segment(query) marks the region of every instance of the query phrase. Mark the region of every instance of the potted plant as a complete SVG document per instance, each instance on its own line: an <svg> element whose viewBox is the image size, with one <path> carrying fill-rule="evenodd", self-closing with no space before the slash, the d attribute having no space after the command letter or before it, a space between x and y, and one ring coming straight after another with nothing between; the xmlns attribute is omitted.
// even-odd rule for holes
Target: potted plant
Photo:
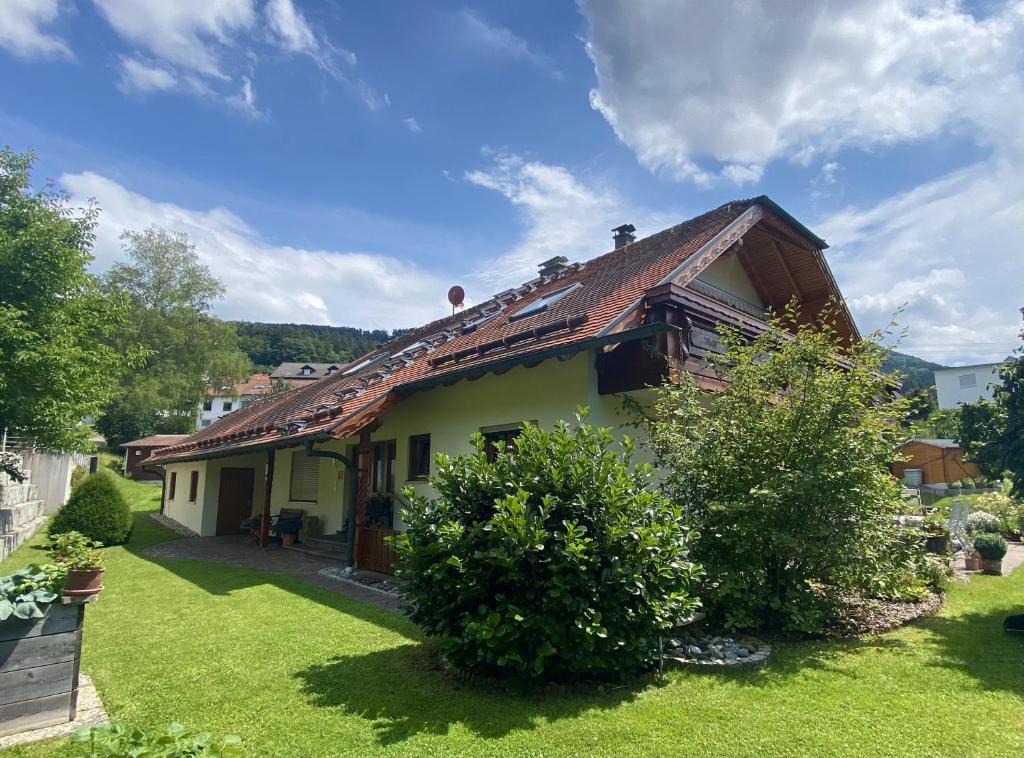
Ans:
<svg viewBox="0 0 1024 758"><path fill-rule="evenodd" d="M369 497L367 501L367 522L370 527L380 529L391 530L393 527L394 502L392 497L385 493L378 493Z"/></svg>
<svg viewBox="0 0 1024 758"><path fill-rule="evenodd" d="M950 533L945 519L940 511L934 511L927 516L924 521L925 543L927 552L940 555L948 554Z"/></svg>
<svg viewBox="0 0 1024 758"><path fill-rule="evenodd" d="M62 594L66 596L79 597L86 597L98 594L102 588L101 581L104 570L104 556L99 550L103 543L92 540L78 532L71 531L65 533L51 536L48 547L55 562L67 569L67 577Z"/></svg>
<svg viewBox="0 0 1024 758"><path fill-rule="evenodd" d="M976 571L980 569L980 558L973 547L966 548L964 553L965 571Z"/></svg>
<svg viewBox="0 0 1024 758"><path fill-rule="evenodd" d="M984 533L976 536L974 542L975 550L980 554L982 571L987 574L1000 575L1002 559L1007 551L1007 542L1002 536L996 533Z"/></svg>

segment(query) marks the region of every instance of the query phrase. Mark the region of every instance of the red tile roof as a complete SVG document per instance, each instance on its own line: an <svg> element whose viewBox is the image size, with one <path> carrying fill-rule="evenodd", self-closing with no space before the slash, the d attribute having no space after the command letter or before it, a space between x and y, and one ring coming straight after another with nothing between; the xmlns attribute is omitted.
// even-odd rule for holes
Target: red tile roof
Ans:
<svg viewBox="0 0 1024 758"><path fill-rule="evenodd" d="M211 387L207 389L207 394L214 397L229 396L234 396L241 397L268 394L271 386L271 380L269 374L265 373L251 374L246 381L235 384L230 392L224 388L218 389Z"/></svg>
<svg viewBox="0 0 1024 758"><path fill-rule="evenodd" d="M656 286L753 205L770 201L758 198L728 203L712 211L581 264L573 264L553 276L539 278L453 316L443 318L402 335L320 381L253 402L192 435L188 440L158 454L154 460L188 459L298 441L315 434L343 437L356 432L391 402L404 385L463 372L467 367L481 367L595 338L608 330L652 287ZM513 317L536 299L575 284L580 284L545 311L519 319ZM474 328L462 327L490 313L498 314Z"/></svg>

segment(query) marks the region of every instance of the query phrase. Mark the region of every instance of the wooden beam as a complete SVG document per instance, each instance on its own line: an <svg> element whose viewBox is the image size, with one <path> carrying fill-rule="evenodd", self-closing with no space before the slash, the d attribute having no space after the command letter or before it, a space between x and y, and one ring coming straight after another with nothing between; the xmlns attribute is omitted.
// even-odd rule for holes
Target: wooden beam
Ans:
<svg viewBox="0 0 1024 758"><path fill-rule="evenodd" d="M275 448L268 448L266 458L265 481L265 487L263 507L260 528L260 547L265 548L269 542L270 516L272 489L275 467L275 462L276 452Z"/></svg>
<svg viewBox="0 0 1024 758"><path fill-rule="evenodd" d="M789 266L786 262L785 256L779 243L773 239L772 246L775 251L781 266L784 272L799 300L803 301L803 295Z"/></svg>
<svg viewBox="0 0 1024 758"><path fill-rule="evenodd" d="M355 567L359 568L358 560L361 537L361 528L365 526L368 518L367 510L370 486L370 476L372 449L369 430L365 429L360 431L357 458L357 486L356 490L357 498L355 514L355 522L352 526L355 531L355 537L351 559Z"/></svg>
<svg viewBox="0 0 1024 758"><path fill-rule="evenodd" d="M774 307L775 302L771 297L770 291L765 285L748 246L744 245L737 253L737 257L752 283L759 296L764 303L770 307Z"/></svg>

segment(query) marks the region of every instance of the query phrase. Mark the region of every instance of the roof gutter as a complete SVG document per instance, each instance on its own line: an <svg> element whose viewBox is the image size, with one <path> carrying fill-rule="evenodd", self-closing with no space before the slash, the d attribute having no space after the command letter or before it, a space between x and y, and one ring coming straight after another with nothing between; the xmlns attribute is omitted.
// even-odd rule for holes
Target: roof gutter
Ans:
<svg viewBox="0 0 1024 758"><path fill-rule="evenodd" d="M165 460L154 462L154 466L162 466L199 460L204 460L241 455L273 448L285 448L303 445L307 441L327 440L332 438L325 430L307 435L295 435L285 439L273 440L243 447L218 448L207 451L190 451L179 456L173 456Z"/></svg>
<svg viewBox="0 0 1024 758"><path fill-rule="evenodd" d="M426 378L396 386L393 391L400 392L408 392L420 390L469 378L476 378L492 372L565 354L612 344L634 341L659 333L673 330L677 328L670 324L658 322L607 335L599 335L577 342L568 343L535 352L527 353L482 365L469 366L463 369L438 376Z"/></svg>

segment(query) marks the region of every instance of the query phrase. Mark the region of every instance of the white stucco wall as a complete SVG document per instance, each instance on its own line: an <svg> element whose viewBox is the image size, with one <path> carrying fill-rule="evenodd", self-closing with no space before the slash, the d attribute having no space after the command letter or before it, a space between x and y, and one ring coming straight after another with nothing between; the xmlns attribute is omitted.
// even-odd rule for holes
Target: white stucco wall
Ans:
<svg viewBox="0 0 1024 758"><path fill-rule="evenodd" d="M621 397L598 395L594 351L584 351L567 360L550 359L531 369L521 365L501 375L492 374L414 393L383 416L381 426L371 434L371 442L396 440L396 488L399 492L409 483L419 494L434 495L426 481L407 481L411 435L431 434L431 456L439 452L458 454L471 452L470 435L487 427L531 421L548 428L559 420L572 421L579 405L590 407L589 422L636 436L628 415L622 408ZM252 466L255 470L253 513L259 512L263 506L265 452L168 466L168 473L178 471L176 499L165 504L165 514L207 537L216 533L216 518L221 468L228 466ZM283 507L301 508L319 518L324 535L343 530L349 489L348 472L341 462L324 458L319 461L319 490L317 502L297 502L290 499L292 458L302 447L277 449L270 512L277 513ZM358 438L318 442L316 448L349 455ZM196 503L187 503L189 471L200 470L200 493ZM401 526L396 514L396 528Z"/></svg>
<svg viewBox="0 0 1024 758"><path fill-rule="evenodd" d="M934 371L939 409L951 409L962 403L974 402L981 399L991 400L994 396L991 385L1000 383L998 372L1003 363L996 363L939 369Z"/></svg>
<svg viewBox="0 0 1024 758"><path fill-rule="evenodd" d="M738 256L731 252L721 256L699 274L698 279L747 301L752 304L764 307L763 302L739 260Z"/></svg>
<svg viewBox="0 0 1024 758"><path fill-rule="evenodd" d="M203 534L203 523L207 461L197 461L166 466L164 514L197 533ZM199 471L199 478L196 502L189 502L190 478L193 471ZM174 498L171 497L171 475L176 474Z"/></svg>

